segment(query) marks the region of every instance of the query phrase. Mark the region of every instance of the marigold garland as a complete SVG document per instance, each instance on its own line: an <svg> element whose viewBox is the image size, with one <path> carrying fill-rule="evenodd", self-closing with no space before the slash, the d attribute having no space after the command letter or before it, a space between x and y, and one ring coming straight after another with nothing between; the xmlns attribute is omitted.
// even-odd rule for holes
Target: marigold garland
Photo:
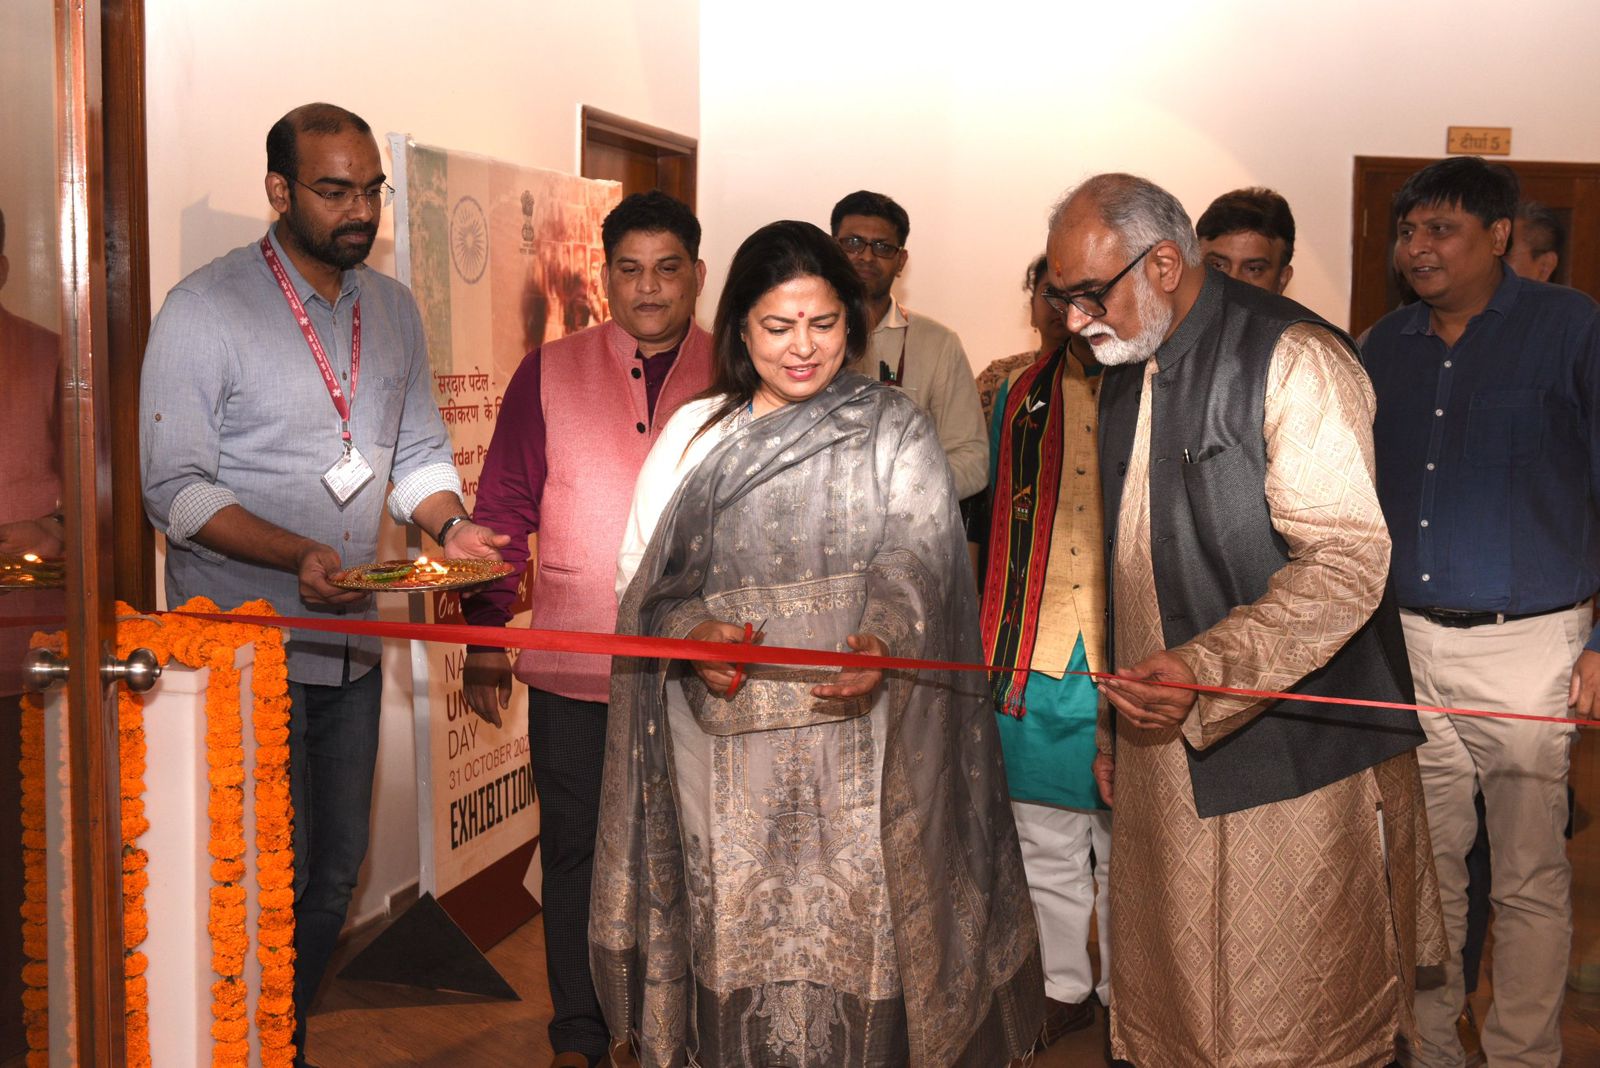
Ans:
<svg viewBox="0 0 1600 1068"><path fill-rule="evenodd" d="M234 1068L248 1063L250 1022L243 971L249 947L246 919L243 736L236 649L254 644L252 728L256 745L255 790L258 926L257 958L261 967L261 989L254 1019L264 1068L291 1068L294 1058L292 813L288 780L288 684L282 632L276 628L215 624L179 616L141 617L119 603L118 654L125 658L134 648L150 648L162 665L173 659L194 669L211 669L205 711L211 889L207 928L212 940L212 968L220 977L212 986L213 1068ZM137 950L147 934L148 855L135 843L150 826L144 812L145 771L144 700L124 688L119 694L120 813L123 836L123 882L126 1063L132 1068L151 1065L146 956ZM48 1065L48 1019L42 702L25 696L22 716L24 1006L29 1068ZM217 612L215 603L198 597L181 608L199 612ZM240 613L275 615L265 601L240 606Z"/></svg>
<svg viewBox="0 0 1600 1068"><path fill-rule="evenodd" d="M243 725L235 651L244 644L255 645L251 723L255 744L254 792L257 860L257 957L261 967L261 990L254 1017L264 1067L287 1068L293 1064L293 867L287 742L289 719L287 667L281 631L274 628L212 623L169 615L156 621L135 620L118 632L121 655L142 644L196 669L211 669L206 701L208 852L213 862L207 926L212 940L212 967L220 978L212 985L213 1068L247 1064L250 1023L243 973L250 947L246 926ZM240 613L275 615L269 604L259 601L240 606ZM179 610L217 612L215 604L198 597Z"/></svg>
<svg viewBox="0 0 1600 1068"><path fill-rule="evenodd" d="M24 883L22 917L23 984L22 1003L27 1052L25 1063L28 1068L48 1068L48 951L47 934L44 745L44 710L40 698L30 693L22 697L20 770L22 783L21 819L23 830L22 866Z"/></svg>
<svg viewBox="0 0 1600 1068"><path fill-rule="evenodd" d="M26 1047L25 1068L49 1068L48 920L49 916L47 862L44 700L37 694L22 695L21 752L24 900L21 910L23 945L23 1004ZM57 759L56 787L65 806L70 781L69 736L61 731ZM34 633L29 648L47 650L61 657L67 652L63 633ZM67 999L68 1018L61 1024L68 1038L67 1063L76 1063L76 1037L73 1029L75 1001ZM69 924L61 940L69 980L73 971L74 931ZM66 825L58 849L66 865L71 865L71 822ZM66 915L71 907L70 886L59 889L61 914Z"/></svg>

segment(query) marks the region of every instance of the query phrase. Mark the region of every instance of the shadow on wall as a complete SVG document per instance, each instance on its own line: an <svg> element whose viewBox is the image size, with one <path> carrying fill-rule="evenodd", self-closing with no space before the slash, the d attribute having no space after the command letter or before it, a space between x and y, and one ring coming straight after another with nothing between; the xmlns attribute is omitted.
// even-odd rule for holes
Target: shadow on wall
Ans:
<svg viewBox="0 0 1600 1068"><path fill-rule="evenodd" d="M183 208L180 219L179 276L184 277L213 260L240 246L258 242L275 217L264 201L261 213L248 215L213 209L208 196ZM393 238L381 230L367 261L369 265L383 273L393 276L394 256Z"/></svg>
<svg viewBox="0 0 1600 1068"><path fill-rule="evenodd" d="M269 216L265 209L261 215L244 215L219 211L213 208L208 195L203 199L185 207L180 216L179 275L183 277L234 248L259 239L269 223Z"/></svg>

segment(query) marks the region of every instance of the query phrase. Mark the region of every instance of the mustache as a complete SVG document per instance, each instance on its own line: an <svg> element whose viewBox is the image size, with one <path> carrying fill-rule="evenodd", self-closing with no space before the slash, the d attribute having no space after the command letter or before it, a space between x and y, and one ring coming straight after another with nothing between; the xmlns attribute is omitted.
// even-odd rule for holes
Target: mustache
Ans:
<svg viewBox="0 0 1600 1068"><path fill-rule="evenodd" d="M376 222L352 223L342 225L334 229L332 236L336 238L350 234L359 234L365 236L375 237L377 229Z"/></svg>

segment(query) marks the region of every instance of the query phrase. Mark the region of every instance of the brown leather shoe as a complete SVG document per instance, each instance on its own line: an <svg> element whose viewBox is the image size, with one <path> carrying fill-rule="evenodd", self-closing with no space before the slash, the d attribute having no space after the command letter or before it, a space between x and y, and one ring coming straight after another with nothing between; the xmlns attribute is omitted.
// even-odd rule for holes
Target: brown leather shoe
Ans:
<svg viewBox="0 0 1600 1068"><path fill-rule="evenodd" d="M1486 1056L1483 1050L1475 1015L1469 1003L1464 1009L1457 1021L1457 1034L1463 1048L1465 1068L1483 1068L1487 1063Z"/></svg>
<svg viewBox="0 0 1600 1068"><path fill-rule="evenodd" d="M621 1039L611 1045L609 1052L609 1063L612 1068L639 1068L639 1062L627 1039Z"/></svg>
<svg viewBox="0 0 1600 1068"><path fill-rule="evenodd" d="M1047 1048L1064 1035L1090 1026L1094 1020L1094 1008L1091 1000L1071 1004L1047 997L1045 1018L1038 1046L1039 1050Z"/></svg>
<svg viewBox="0 0 1600 1068"><path fill-rule="evenodd" d="M583 1053L569 1051L555 1054L548 1068L589 1068L589 1060Z"/></svg>

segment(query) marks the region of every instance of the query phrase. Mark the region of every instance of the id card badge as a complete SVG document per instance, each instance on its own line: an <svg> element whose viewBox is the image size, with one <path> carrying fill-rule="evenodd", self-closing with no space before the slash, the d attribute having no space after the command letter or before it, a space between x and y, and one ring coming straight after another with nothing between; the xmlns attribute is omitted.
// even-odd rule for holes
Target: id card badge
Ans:
<svg viewBox="0 0 1600 1068"><path fill-rule="evenodd" d="M357 494L374 476L373 470L354 444L348 446L342 456L322 477L322 481L341 507Z"/></svg>

